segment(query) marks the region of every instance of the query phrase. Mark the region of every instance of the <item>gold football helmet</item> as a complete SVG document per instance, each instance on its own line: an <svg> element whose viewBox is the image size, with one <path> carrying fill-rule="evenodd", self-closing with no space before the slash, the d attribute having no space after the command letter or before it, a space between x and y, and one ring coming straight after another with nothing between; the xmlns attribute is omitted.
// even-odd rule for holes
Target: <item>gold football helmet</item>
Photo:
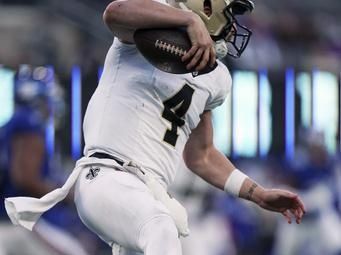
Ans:
<svg viewBox="0 0 341 255"><path fill-rule="evenodd" d="M233 57L240 57L242 53L245 49L252 33L248 28L239 24L235 16L242 15L247 12L251 12L254 8L254 3L250 0L168 0L168 3L174 7L180 8L184 10L190 10L199 15L205 24L212 38L216 43L217 56L221 58L228 54Z"/></svg>

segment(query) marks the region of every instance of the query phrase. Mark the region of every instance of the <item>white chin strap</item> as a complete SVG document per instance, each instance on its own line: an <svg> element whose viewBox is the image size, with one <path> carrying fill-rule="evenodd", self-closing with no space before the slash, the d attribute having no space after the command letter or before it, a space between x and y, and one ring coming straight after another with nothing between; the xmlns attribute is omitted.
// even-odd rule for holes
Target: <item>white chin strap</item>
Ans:
<svg viewBox="0 0 341 255"><path fill-rule="evenodd" d="M180 2L178 3L180 8L183 10L191 11L184 3Z"/></svg>
<svg viewBox="0 0 341 255"><path fill-rule="evenodd" d="M215 49L217 58L220 59L224 58L227 55L228 51L228 50L225 40L222 39L215 42Z"/></svg>

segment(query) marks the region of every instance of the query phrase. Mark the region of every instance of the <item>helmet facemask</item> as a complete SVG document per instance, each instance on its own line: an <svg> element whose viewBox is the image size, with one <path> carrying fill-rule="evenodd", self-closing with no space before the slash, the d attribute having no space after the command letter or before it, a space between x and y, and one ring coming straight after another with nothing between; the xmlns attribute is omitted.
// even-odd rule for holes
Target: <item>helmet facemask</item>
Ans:
<svg viewBox="0 0 341 255"><path fill-rule="evenodd" d="M251 30L244 26L239 23L235 16L238 15L243 15L245 12L253 10L253 3L250 1L232 1L223 11L224 14L228 22L221 31L218 36L211 35L212 39L216 42L216 50L218 58L222 58L227 55L231 56L235 58L239 58L248 45L252 32Z"/></svg>
<svg viewBox="0 0 341 255"><path fill-rule="evenodd" d="M189 10L199 15L205 24L207 29L215 43L216 52L219 59L229 55L236 58L240 57L248 44L252 32L247 27L243 26L237 21L236 16L245 14L247 12L251 12L254 8L253 0L167 0L168 3L174 7L185 10Z"/></svg>

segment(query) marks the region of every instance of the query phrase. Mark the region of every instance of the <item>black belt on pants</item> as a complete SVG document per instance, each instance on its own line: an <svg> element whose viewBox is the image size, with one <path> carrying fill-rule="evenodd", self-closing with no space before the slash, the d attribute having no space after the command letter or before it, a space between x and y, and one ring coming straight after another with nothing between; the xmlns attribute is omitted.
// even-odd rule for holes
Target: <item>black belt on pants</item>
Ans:
<svg viewBox="0 0 341 255"><path fill-rule="evenodd" d="M93 157L101 159L111 159L116 161L119 165L123 166L124 164L124 162L122 160L118 159L115 157L109 154L104 153L100 152L97 152L93 154L88 157Z"/></svg>

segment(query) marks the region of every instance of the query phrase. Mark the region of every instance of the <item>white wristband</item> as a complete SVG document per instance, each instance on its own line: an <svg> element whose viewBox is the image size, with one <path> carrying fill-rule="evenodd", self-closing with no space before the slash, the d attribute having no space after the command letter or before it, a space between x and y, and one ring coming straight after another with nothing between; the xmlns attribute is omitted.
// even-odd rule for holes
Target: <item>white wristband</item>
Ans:
<svg viewBox="0 0 341 255"><path fill-rule="evenodd" d="M245 179L249 177L237 169L234 169L230 175L227 179L224 186L224 191L233 195L237 197L239 196L240 190Z"/></svg>

